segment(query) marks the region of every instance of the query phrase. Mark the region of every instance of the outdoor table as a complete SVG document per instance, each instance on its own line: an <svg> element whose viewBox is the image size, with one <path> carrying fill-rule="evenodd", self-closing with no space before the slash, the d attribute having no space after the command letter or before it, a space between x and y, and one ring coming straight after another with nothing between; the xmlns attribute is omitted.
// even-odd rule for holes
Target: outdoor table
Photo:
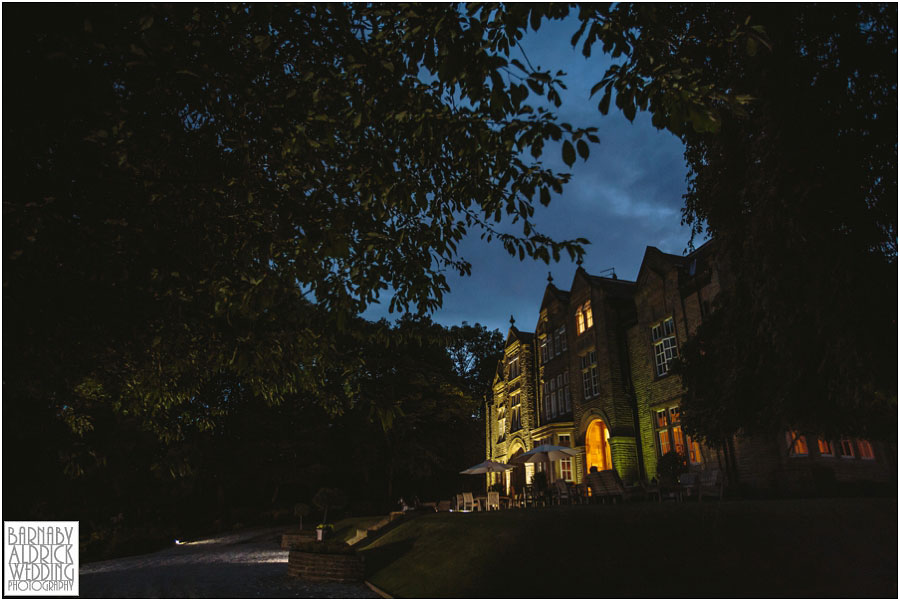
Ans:
<svg viewBox="0 0 900 601"><path fill-rule="evenodd" d="M478 511L487 511L487 496L475 496L474 499L478 506Z"/></svg>
<svg viewBox="0 0 900 601"><path fill-rule="evenodd" d="M510 507L511 501L510 497L506 496L501 496L499 497L500 503L500 507L504 509L504 507L508 509Z"/></svg>

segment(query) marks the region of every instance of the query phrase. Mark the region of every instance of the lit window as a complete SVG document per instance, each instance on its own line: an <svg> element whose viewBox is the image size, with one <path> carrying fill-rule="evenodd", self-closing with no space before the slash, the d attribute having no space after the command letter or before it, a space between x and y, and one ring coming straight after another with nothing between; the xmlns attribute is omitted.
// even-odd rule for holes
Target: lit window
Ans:
<svg viewBox="0 0 900 601"><path fill-rule="evenodd" d="M868 440L864 439L856 439L857 446L859 453L860 459L870 460L874 460L875 457L873 448L871 444Z"/></svg>
<svg viewBox="0 0 900 601"><path fill-rule="evenodd" d="M657 376L661 376L666 375L669 371L671 361L678 357L678 352L673 318L669 318L651 328L652 339L653 343Z"/></svg>
<svg viewBox="0 0 900 601"><path fill-rule="evenodd" d="M833 446L830 441L818 438L817 443L819 452L821 456L834 456Z"/></svg>
<svg viewBox="0 0 900 601"><path fill-rule="evenodd" d="M795 431L788 431L786 434L787 443L788 443L789 454L791 457L806 456L808 455L808 448L805 436L804 435L800 435Z"/></svg>
<svg viewBox="0 0 900 601"><path fill-rule="evenodd" d="M660 455L664 455L672 450L671 448L668 430L660 430L658 433L659 444L660 448Z"/></svg>
<svg viewBox="0 0 900 601"><path fill-rule="evenodd" d="M560 460L560 473L561 479L568 481L572 481L572 461L570 457ZM560 435L558 442L559 446L568 447L570 446L570 437L567 435Z"/></svg>
<svg viewBox="0 0 900 601"><path fill-rule="evenodd" d="M699 443L695 441L689 436L686 436L689 455L689 460L692 465L697 465L702 463L702 455Z"/></svg>
<svg viewBox="0 0 900 601"><path fill-rule="evenodd" d="M677 406L657 410L655 413L655 428L657 431L657 440L659 444L659 455L661 456L673 450L682 456L688 452L688 448L685 444L685 436L680 423L680 408ZM696 450L696 457L699 458L699 446ZM693 463L699 463L699 459L691 462ZM690 452L694 452L693 448Z"/></svg>
<svg viewBox="0 0 900 601"><path fill-rule="evenodd" d="M856 457L853 448L852 440L848 438L842 438L840 441L840 451L841 457L850 458Z"/></svg>
<svg viewBox="0 0 900 601"><path fill-rule="evenodd" d="M672 428L673 439L674 443L674 449L678 454L683 455L685 454L684 439L683 433L680 425L674 425Z"/></svg>
<svg viewBox="0 0 900 601"><path fill-rule="evenodd" d="M592 310L591 309L590 301L587 301L576 310L576 318L577 332L579 335L593 326Z"/></svg>

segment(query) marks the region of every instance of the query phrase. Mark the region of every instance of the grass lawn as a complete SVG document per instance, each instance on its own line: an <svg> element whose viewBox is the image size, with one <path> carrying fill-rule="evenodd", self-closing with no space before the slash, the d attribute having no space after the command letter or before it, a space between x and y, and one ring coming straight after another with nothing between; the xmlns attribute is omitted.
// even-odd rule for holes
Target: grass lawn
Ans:
<svg viewBox="0 0 900 601"><path fill-rule="evenodd" d="M698 503L645 503L524 509L485 513L443 513L426 515L406 522L365 547L368 580L396 597L503 597L507 598L626 597L897 597L897 499L840 499L753 500Z"/></svg>

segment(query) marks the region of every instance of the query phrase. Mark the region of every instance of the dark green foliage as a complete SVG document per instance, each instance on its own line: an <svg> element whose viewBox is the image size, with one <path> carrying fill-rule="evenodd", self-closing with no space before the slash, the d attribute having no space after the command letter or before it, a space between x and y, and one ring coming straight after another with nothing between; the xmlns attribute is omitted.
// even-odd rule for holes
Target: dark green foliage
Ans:
<svg viewBox="0 0 900 601"><path fill-rule="evenodd" d="M686 458L682 455L674 451L670 451L661 457L657 464L657 475L661 481L669 482L674 484L677 480L678 476L688 471Z"/></svg>
<svg viewBox="0 0 900 601"><path fill-rule="evenodd" d="M506 30L503 13L474 9L467 15L448 5L232 5L74 5L47 12L23 5L12 10L6 32L6 80L18 92L6 102L5 143L17 151L8 156L4 200L4 299L8 355L5 410L19 416L30 403L47 408L80 436L90 431L104 406L134 417L163 438L176 440L211 426L237 396L273 403L298 395L332 408L360 361L342 350L358 334L350 327L353 317L389 290L391 308L425 313L439 306L447 288L445 272L469 273L470 265L456 250L467 232L498 239L510 253L544 259L580 255L582 240L556 242L541 234L532 218L536 198L545 203L569 179L536 162L546 141L597 140L593 133L555 122L555 116L527 105L529 94L556 95L558 78L508 62L516 36ZM511 70L531 86L509 83Z"/></svg>
<svg viewBox="0 0 900 601"><path fill-rule="evenodd" d="M683 351L685 382L690 393L684 405L686 426L717 442L734 432L773 432L789 427L833 437L852 434L896 441L897 378L896 297L897 100L896 5L792 5L720 10L710 15L711 27L724 28L731 22L749 19L766 33L767 45L755 52L739 47L717 54L703 66L720 87L738 90L753 98L744 114L727 114L718 135L685 133L686 154L692 171L684 216L698 231L702 223L715 238L722 272L728 275L717 310Z"/></svg>

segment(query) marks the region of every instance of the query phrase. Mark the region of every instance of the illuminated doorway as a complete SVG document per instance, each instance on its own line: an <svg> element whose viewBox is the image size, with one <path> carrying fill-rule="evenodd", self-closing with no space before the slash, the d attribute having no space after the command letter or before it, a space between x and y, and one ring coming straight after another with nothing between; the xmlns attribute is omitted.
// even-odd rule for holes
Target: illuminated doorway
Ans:
<svg viewBox="0 0 900 601"><path fill-rule="evenodd" d="M525 464L515 464L516 467L511 471L506 490L508 494L519 494L523 492L526 484L526 468ZM524 452L522 448L520 448L509 456L507 463L512 463L513 459L523 454Z"/></svg>
<svg viewBox="0 0 900 601"><path fill-rule="evenodd" d="M586 435L586 469L589 473L592 466L596 466L598 471L613 469L608 441L609 437L609 431L606 425L602 419L596 419L590 423Z"/></svg>

